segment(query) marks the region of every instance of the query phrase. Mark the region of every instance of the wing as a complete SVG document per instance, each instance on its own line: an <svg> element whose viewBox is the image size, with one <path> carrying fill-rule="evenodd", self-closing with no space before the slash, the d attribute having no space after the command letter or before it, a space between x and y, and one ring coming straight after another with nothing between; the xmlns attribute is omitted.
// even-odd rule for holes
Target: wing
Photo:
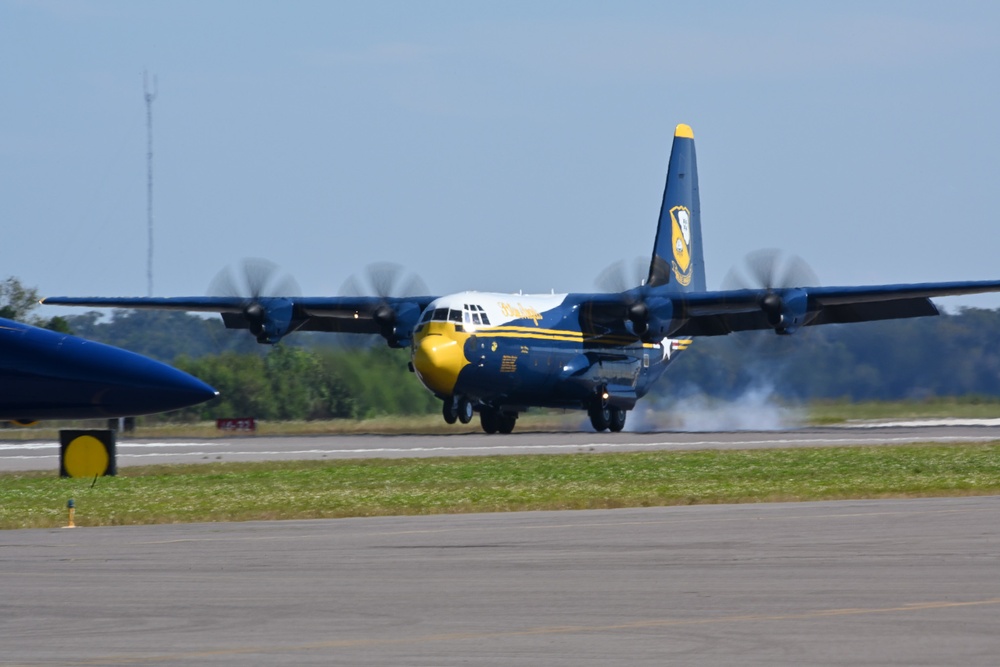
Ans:
<svg viewBox="0 0 1000 667"><path fill-rule="evenodd" d="M676 333L680 335L717 335L746 330L774 329L779 334L792 333L800 327L836 323L851 323L939 315L938 309L930 298L1000 291L1000 281L956 282L838 287L809 287L768 290L743 290L693 294L680 301L680 311L686 322Z"/></svg>
<svg viewBox="0 0 1000 667"><path fill-rule="evenodd" d="M403 297L259 297L251 299L238 297L69 297L59 296L42 299L42 304L110 308L171 310L220 313L227 328L247 329L262 343L277 343L283 336L295 331L318 331L382 335L391 347L406 347L421 313L437 296Z"/></svg>
<svg viewBox="0 0 1000 667"><path fill-rule="evenodd" d="M838 287L810 287L730 290L687 293L667 293L657 288L638 288L614 295L584 295L581 310L581 325L586 329L602 330L613 326L614 321L648 340L658 340L670 336L682 337L723 335L739 331L772 329L781 334L789 334L804 326L884 320L938 315L939 311L930 299L934 297L1000 292L1000 281L964 281L931 283Z"/></svg>

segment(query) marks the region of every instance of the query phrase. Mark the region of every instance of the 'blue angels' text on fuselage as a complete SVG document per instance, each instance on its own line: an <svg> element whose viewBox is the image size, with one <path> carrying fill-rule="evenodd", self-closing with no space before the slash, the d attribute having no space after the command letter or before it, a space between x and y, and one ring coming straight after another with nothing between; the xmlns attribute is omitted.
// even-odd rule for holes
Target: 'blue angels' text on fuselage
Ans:
<svg viewBox="0 0 1000 667"><path fill-rule="evenodd" d="M506 302L498 302L498 307L501 313L506 317L514 319L531 319L537 327L540 319L542 319L542 315L531 307L526 307L519 302L516 306Z"/></svg>

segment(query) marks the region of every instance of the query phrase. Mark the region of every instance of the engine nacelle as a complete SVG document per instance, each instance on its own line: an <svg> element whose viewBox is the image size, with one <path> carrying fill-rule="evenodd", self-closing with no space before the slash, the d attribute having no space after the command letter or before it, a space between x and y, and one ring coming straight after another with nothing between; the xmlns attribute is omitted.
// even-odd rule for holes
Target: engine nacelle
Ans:
<svg viewBox="0 0 1000 667"><path fill-rule="evenodd" d="M413 332L422 313L419 305L412 303L401 303L395 309L388 306L381 307L372 315L380 329L380 333L385 339L390 348L404 348L411 345Z"/></svg>
<svg viewBox="0 0 1000 667"><path fill-rule="evenodd" d="M684 324L684 320L675 319L674 314L673 302L668 297L655 297L635 303L629 307L627 325L635 335L639 336L645 343L657 343L668 337Z"/></svg>
<svg viewBox="0 0 1000 667"><path fill-rule="evenodd" d="M277 297L265 297L249 303L243 310L242 315L250 332L256 337L258 343L274 344L293 329L294 303L288 299Z"/></svg>
<svg viewBox="0 0 1000 667"><path fill-rule="evenodd" d="M799 328L806 325L810 318L808 298L808 294L800 289L789 289L767 294L761 302L761 307L767 317L769 323L778 335L789 335L796 332Z"/></svg>

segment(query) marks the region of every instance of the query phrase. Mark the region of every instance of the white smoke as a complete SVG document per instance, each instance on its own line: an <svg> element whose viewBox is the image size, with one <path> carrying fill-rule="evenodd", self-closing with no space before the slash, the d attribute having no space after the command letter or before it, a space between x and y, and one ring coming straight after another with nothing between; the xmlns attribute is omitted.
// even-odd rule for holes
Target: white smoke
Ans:
<svg viewBox="0 0 1000 667"><path fill-rule="evenodd" d="M773 386L769 384L760 384L749 387L739 396L729 399L723 399L710 397L699 391L686 392L682 397L674 399L663 397L648 403L641 402L629 414L626 429L633 432L653 432L666 430L696 432L721 431L759 431L782 430L799 427L806 422L805 415L801 408L782 403L778 398Z"/></svg>

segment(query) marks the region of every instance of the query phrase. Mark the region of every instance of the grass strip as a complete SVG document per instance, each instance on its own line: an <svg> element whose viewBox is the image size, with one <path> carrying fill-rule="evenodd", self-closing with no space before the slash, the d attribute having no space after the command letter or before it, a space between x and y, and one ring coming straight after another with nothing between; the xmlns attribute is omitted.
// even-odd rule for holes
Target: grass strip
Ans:
<svg viewBox="0 0 1000 667"><path fill-rule="evenodd" d="M1000 397L978 396L929 398L925 400L852 402L819 400L802 404L785 404L776 399L773 405L790 409L804 424L827 425L862 420L965 418L992 419L1000 417ZM348 434L436 434L481 433L478 419L467 425L443 423L439 410L427 415L385 416L361 420L342 419L298 421L282 421L262 420L257 422L257 434L267 436ZM151 418L139 417L135 433L119 434L120 441L132 438L220 438L245 435L217 430L215 422L166 422ZM517 425L517 433L588 430L590 426L585 413L577 410L537 410L521 415ZM0 423L0 441L58 441L60 428L106 428L107 420L79 420L60 422L46 421L26 429L7 423ZM681 427L680 420L667 415L657 424L659 428L671 429ZM727 401L710 399L706 402L712 409L726 410Z"/></svg>
<svg viewBox="0 0 1000 667"><path fill-rule="evenodd" d="M52 473L9 473L0 475L0 528L45 528L65 525L67 499L74 498L78 526L321 518L449 513L611 508L689 504L822 500L856 498L977 495L1000 494L1000 441L986 444L926 445L801 449L630 453L247 463L223 463L125 468L119 476L94 480L60 479Z"/></svg>
<svg viewBox="0 0 1000 667"><path fill-rule="evenodd" d="M898 401L871 401L856 403L848 401L813 401L803 407L809 423L816 424L831 424L862 420L939 419L951 418L974 419L995 419L1000 417L1000 398L987 396L965 396L961 397L939 397L922 400Z"/></svg>

